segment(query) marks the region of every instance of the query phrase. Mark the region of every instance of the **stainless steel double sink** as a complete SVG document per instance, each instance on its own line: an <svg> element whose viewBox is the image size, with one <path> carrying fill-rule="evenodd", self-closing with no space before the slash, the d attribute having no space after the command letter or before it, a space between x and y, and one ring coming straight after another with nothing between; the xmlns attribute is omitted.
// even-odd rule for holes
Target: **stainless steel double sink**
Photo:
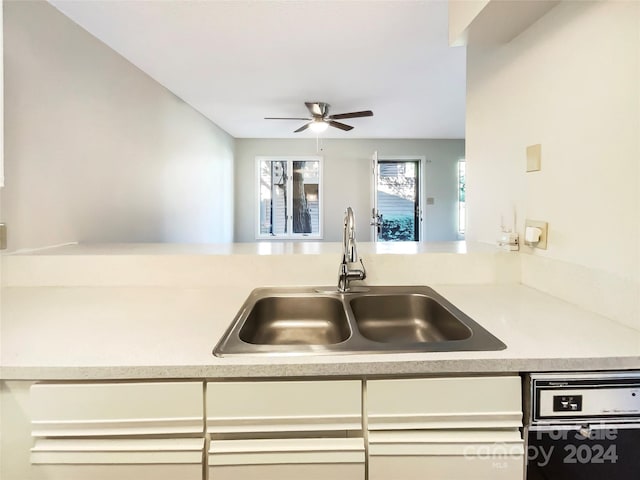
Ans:
<svg viewBox="0 0 640 480"><path fill-rule="evenodd" d="M507 348L502 342L428 286L373 286L355 288L343 294L331 287L258 288L252 292L213 351L215 356L240 355L309 355L402 352L485 351Z"/></svg>

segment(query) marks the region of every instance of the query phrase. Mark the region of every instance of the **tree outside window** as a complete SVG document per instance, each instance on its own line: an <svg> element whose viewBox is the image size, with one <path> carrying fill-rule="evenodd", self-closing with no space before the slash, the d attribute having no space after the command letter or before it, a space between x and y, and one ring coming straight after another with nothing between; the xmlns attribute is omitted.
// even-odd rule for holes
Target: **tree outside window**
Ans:
<svg viewBox="0 0 640 480"><path fill-rule="evenodd" d="M321 157L288 158L261 157L257 159L258 170L259 208L257 239L272 238L322 238L321 225Z"/></svg>

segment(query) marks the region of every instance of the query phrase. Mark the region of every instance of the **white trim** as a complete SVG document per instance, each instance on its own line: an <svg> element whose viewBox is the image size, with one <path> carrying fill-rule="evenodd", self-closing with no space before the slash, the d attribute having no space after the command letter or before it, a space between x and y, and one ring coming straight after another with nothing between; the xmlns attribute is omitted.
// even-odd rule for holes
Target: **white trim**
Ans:
<svg viewBox="0 0 640 480"><path fill-rule="evenodd" d="M463 232L460 231L460 188L460 164L463 163L465 164L465 188L466 186L466 178L467 174L466 167L466 159L467 158L463 157L458 159L456 163L456 179L457 177L456 194L457 192L456 199L457 209L456 236L458 240L465 240L468 221L467 209L466 200L466 192L465 195L465 208L464 217L465 231Z"/></svg>
<svg viewBox="0 0 640 480"><path fill-rule="evenodd" d="M420 211L419 241L424 243L426 236L426 222L425 218L426 212L426 166L428 162L425 155L386 155L377 153L377 161L378 165L387 161L415 161L419 162L418 206ZM372 185L374 196L378 185Z"/></svg>
<svg viewBox="0 0 640 480"><path fill-rule="evenodd" d="M4 58L3 27L3 0L0 0L0 187L4 187L4 63L2 59Z"/></svg>
<svg viewBox="0 0 640 480"><path fill-rule="evenodd" d="M376 215L378 214L377 192L378 174L377 172L378 168L378 152L376 149L372 155L370 169L371 167L370 176L370 227L371 242L378 243L378 228Z"/></svg>
<svg viewBox="0 0 640 480"><path fill-rule="evenodd" d="M286 156L255 156L255 163L254 192L254 216L253 220L254 226L255 239L260 241L269 240L322 240L324 228L324 189L323 166L324 160L323 156L295 155L288 155ZM287 229L288 233L285 235L266 235L260 233L260 165L262 161L282 161L287 162L287 171L292 172L292 163L295 161L318 161L319 165L318 192L319 196L318 205L318 234L296 234L292 233L293 227L293 221L291 215L287 220ZM293 205L293 199L290 194L287 199L287 207L288 211L292 211ZM289 185L289 179L286 184Z"/></svg>

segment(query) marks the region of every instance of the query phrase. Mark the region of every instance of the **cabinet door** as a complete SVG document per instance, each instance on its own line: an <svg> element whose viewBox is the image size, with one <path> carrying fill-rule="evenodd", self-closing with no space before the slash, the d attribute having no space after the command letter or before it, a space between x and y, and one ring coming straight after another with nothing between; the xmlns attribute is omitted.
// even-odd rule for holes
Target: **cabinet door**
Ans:
<svg viewBox="0 0 640 480"><path fill-rule="evenodd" d="M156 480L198 480L202 478L202 461L204 450L204 439L70 439L37 439L31 451L32 472L34 480L136 480L144 478L152 478Z"/></svg>
<svg viewBox="0 0 640 480"><path fill-rule="evenodd" d="M207 431L213 433L239 433L272 432L362 430L361 407L361 382L356 380L338 380L332 381L241 382L211 382L207 384L206 396L207 414Z"/></svg>
<svg viewBox="0 0 640 480"><path fill-rule="evenodd" d="M423 480L427 478L435 480L522 480L524 473L524 447L518 431L438 430L424 431L372 432L369 435L369 480Z"/></svg>
<svg viewBox="0 0 640 480"><path fill-rule="evenodd" d="M31 387L32 435L36 437L89 437L123 435L186 434L203 433L203 382L149 382L147 383L94 383L72 384L36 384Z"/></svg>
<svg viewBox="0 0 640 480"><path fill-rule="evenodd" d="M365 480L365 457L364 440L360 438L307 438L285 439L273 439L229 440L211 441L209 452L209 477L218 480L323 480L330 479L353 480Z"/></svg>
<svg viewBox="0 0 640 480"><path fill-rule="evenodd" d="M474 377L374 380L366 382L367 408L368 430L383 430L473 428L519 428L522 424L521 389L520 377Z"/></svg>

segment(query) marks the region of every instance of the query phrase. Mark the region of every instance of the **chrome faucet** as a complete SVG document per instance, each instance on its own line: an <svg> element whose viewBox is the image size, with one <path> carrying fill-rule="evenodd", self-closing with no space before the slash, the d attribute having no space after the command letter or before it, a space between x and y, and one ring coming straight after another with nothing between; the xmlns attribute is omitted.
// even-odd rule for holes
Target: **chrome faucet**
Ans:
<svg viewBox="0 0 640 480"><path fill-rule="evenodd" d="M355 234L355 218L352 208L348 207L345 213L343 235L343 246L342 259L339 267L338 292L348 292L350 289L349 283L353 280L364 280L366 277L366 271L362 259L358 259ZM362 268L351 268L350 265L359 262Z"/></svg>

